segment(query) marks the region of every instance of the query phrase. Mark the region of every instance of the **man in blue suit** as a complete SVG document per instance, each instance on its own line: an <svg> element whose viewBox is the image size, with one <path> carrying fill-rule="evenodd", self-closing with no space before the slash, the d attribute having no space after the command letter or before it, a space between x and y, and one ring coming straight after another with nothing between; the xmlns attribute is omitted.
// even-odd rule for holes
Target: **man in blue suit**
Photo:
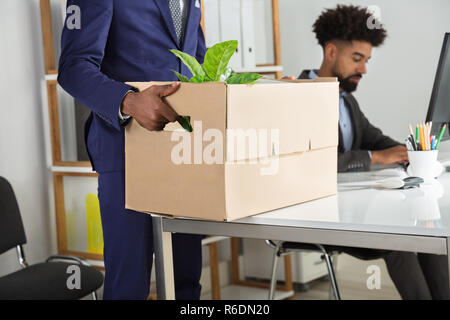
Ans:
<svg viewBox="0 0 450 320"><path fill-rule="evenodd" d="M201 62L206 51L203 33L200 24L201 12L199 0L75 0L68 0L68 6L79 6L79 28L65 26L62 35L62 45L58 79L59 84L69 93L92 111L85 125L86 144L93 167L99 174L99 193L104 241L105 278L104 299L144 299L148 296L153 254L152 221L149 215L125 209L124 192L124 128L132 117L148 130L162 130L167 123L175 121L178 116L172 108L163 102L163 98L177 90L178 85L152 87L140 93L124 83L128 81L166 81L176 80L171 69L190 76L189 70L168 49L178 49L196 57ZM201 287L199 283L201 271L201 236L177 234L173 236L173 252L176 299L199 299Z"/></svg>

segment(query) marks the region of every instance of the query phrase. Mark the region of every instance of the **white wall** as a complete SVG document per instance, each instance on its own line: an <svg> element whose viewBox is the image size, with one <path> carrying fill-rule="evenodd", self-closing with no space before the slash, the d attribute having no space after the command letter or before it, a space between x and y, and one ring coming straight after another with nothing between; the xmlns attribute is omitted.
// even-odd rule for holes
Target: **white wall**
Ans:
<svg viewBox="0 0 450 320"><path fill-rule="evenodd" d="M398 140L403 141L408 133L408 123L414 124L425 119L444 34L450 31L450 1L444 0L423 1L419 0L379 0L357 1L315 0L280 0L280 11L283 65L285 70L283 74L298 76L302 69L319 68L322 60L322 51L312 31L312 25L324 8L334 8L338 4L352 4L364 6L377 5L381 10L381 20L388 32L388 37L383 46L373 50L372 58L368 65L368 73L363 78L355 94L363 111L372 123L382 129L385 133Z"/></svg>
<svg viewBox="0 0 450 320"><path fill-rule="evenodd" d="M44 74L40 20L39 0L0 0L0 42L2 46L0 53L0 113L2 117L2 123L0 127L0 175L8 179L14 188L21 212L28 243L24 248L27 259L30 263L42 262L52 251L54 235L48 195L48 177L45 163L45 149L42 110L41 80ZM11 250L0 256L0 276L19 269L15 251Z"/></svg>

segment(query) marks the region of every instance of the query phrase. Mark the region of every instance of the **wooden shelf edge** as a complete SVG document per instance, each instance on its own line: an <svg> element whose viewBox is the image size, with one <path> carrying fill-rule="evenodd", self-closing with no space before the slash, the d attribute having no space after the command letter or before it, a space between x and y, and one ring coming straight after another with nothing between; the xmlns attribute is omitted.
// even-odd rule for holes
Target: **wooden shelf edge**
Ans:
<svg viewBox="0 0 450 320"><path fill-rule="evenodd" d="M64 250L60 253L63 255L71 255L80 257L85 259L99 261L103 261L104 259L103 254L98 254L85 252L66 250Z"/></svg>
<svg viewBox="0 0 450 320"><path fill-rule="evenodd" d="M55 161L54 164L55 167L92 167L91 163L88 161Z"/></svg>

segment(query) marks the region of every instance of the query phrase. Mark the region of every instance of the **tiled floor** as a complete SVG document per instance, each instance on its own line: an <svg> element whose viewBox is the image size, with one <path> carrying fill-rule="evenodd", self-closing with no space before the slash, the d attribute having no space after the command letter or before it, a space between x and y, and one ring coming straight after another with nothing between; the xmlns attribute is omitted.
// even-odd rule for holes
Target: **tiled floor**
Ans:
<svg viewBox="0 0 450 320"><path fill-rule="evenodd" d="M337 268L337 275L338 283L341 299L346 300L394 300L401 299L387 272L385 264L383 260L363 261L352 257L345 254L341 254L338 259ZM309 283L309 290L302 292L296 291L293 299L307 300L328 299L329 295L330 281L319 279ZM372 270L379 269L379 288L368 289L367 280L371 277L375 276Z"/></svg>
<svg viewBox="0 0 450 320"><path fill-rule="evenodd" d="M337 275L338 283L341 299L346 300L392 300L401 299L387 272L384 260L363 261L352 257L342 253L338 258L337 269ZM325 300L329 298L329 292L330 282L325 279L319 279L309 283L309 289L306 291L297 290L292 299L297 300ZM370 266L380 269L380 289L369 289L367 285L367 280L372 274L367 272ZM241 299L265 299L266 293L262 294L239 297ZM102 299L102 288L98 291L99 299ZM234 299L239 298L235 294ZM155 291L153 282L153 291ZM297 285L294 288L299 289ZM90 297L85 298L90 300Z"/></svg>
<svg viewBox="0 0 450 320"><path fill-rule="evenodd" d="M342 280L339 283L339 289L342 300L396 300L400 298L394 288L387 288L383 290L374 289L370 290L365 287L361 283ZM311 281L309 290L305 292L296 292L293 298L295 300L325 300L329 299L329 289L330 285L329 281L321 280L316 280L312 282Z"/></svg>

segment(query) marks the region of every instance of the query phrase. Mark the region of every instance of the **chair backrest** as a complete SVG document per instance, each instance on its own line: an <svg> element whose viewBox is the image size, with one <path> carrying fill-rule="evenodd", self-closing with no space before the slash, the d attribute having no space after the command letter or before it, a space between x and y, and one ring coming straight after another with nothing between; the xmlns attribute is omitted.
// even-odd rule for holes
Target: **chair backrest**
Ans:
<svg viewBox="0 0 450 320"><path fill-rule="evenodd" d="M22 245L26 243L26 237L17 201L13 190L9 182L4 178L0 176L0 254L5 252L19 245Z"/></svg>

